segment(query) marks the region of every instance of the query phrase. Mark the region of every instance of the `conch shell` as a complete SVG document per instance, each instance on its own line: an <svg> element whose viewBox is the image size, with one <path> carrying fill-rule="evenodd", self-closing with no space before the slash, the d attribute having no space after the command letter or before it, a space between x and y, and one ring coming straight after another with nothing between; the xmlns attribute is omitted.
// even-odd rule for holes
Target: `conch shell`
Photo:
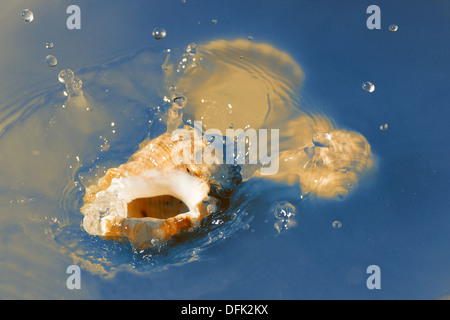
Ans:
<svg viewBox="0 0 450 320"><path fill-rule="evenodd" d="M171 134L165 133L155 139L141 144L141 148L125 163L116 168L109 169L97 184L86 188L84 204L80 211L84 214L83 226L87 233L111 240L129 240L139 249L144 249L168 240L172 237L192 230L198 227L202 219L218 209L219 204L225 202L231 186L240 182L240 174L230 166L213 164L191 164L185 159L193 154L186 154L186 150L196 150L193 144L201 144L196 147L202 150L207 146L205 142L193 139L194 129L186 126L184 132L189 133L187 137L179 136L174 140Z"/></svg>

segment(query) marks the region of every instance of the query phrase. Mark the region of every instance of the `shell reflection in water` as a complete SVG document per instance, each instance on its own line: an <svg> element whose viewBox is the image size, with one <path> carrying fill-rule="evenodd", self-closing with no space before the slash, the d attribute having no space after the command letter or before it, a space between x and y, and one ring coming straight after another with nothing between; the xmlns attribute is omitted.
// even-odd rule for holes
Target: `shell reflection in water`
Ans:
<svg viewBox="0 0 450 320"><path fill-rule="evenodd" d="M174 73L166 73L166 83L176 83L177 88L181 88L191 103L184 113L192 119L201 119L204 128L215 128L225 132L227 128L279 129L279 168L277 173L272 175L261 175L260 170L243 170L244 177L257 176L281 182L291 183L293 175L300 181L302 193L323 198L335 198L340 199L348 194L357 184L361 177L370 172L374 164L374 160L369 143L364 136L357 132L338 128L328 117L301 104L298 96L304 76L302 69L290 55L268 44L239 39L234 41L218 40L196 47L195 60L200 62L184 70L181 76Z"/></svg>

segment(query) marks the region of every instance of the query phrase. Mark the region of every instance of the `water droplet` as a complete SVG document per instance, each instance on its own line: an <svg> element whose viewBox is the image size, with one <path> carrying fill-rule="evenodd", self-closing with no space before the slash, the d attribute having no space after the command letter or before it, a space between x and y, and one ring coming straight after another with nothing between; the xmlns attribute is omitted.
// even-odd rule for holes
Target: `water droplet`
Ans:
<svg viewBox="0 0 450 320"><path fill-rule="evenodd" d="M53 42L47 42L45 45L46 48L49 49L53 48L54 45Z"/></svg>
<svg viewBox="0 0 450 320"><path fill-rule="evenodd" d="M163 28L155 28L152 33L152 34L155 39L159 40L163 39L166 35L166 30Z"/></svg>
<svg viewBox="0 0 450 320"><path fill-rule="evenodd" d="M274 216L278 219L283 219L281 220L289 219L293 218L295 215L295 208L291 203L287 202L280 202L275 206L274 211Z"/></svg>
<svg viewBox="0 0 450 320"><path fill-rule="evenodd" d="M385 124L380 126L380 130L383 131L389 130L388 129L388 125L386 122Z"/></svg>
<svg viewBox="0 0 450 320"><path fill-rule="evenodd" d="M26 9L22 11L21 14L22 19L26 22L29 22L33 21L34 17L33 12L28 9Z"/></svg>
<svg viewBox="0 0 450 320"><path fill-rule="evenodd" d="M53 67L57 65L57 60L54 56L50 55L48 55L47 57L46 55L45 61L49 67Z"/></svg>
<svg viewBox="0 0 450 320"><path fill-rule="evenodd" d="M329 133L325 132L318 132L313 135L312 141L315 147L328 147L330 143L331 139L331 135Z"/></svg>
<svg viewBox="0 0 450 320"><path fill-rule="evenodd" d="M393 24L389 26L389 31L394 32L396 32L398 30L398 26L394 24Z"/></svg>
<svg viewBox="0 0 450 320"><path fill-rule="evenodd" d="M185 107L187 103L187 98L183 95L179 93L171 95L171 99L172 103L176 104L177 105L179 109L181 109Z"/></svg>
<svg viewBox="0 0 450 320"><path fill-rule="evenodd" d="M373 92L375 89L375 85L373 83L369 82L365 82L362 84L362 88L366 91L369 92Z"/></svg>
<svg viewBox="0 0 450 320"><path fill-rule="evenodd" d="M64 69L60 71L58 75L58 79L61 83L65 83L72 82L74 78L74 72L70 69Z"/></svg>
<svg viewBox="0 0 450 320"><path fill-rule="evenodd" d="M333 221L332 223L332 227L335 229L340 229L342 227L342 223L339 221Z"/></svg>

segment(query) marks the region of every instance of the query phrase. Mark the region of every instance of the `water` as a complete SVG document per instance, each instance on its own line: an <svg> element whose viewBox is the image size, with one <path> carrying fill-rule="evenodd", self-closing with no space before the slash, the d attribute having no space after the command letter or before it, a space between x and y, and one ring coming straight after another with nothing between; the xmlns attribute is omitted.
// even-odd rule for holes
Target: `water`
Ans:
<svg viewBox="0 0 450 320"><path fill-rule="evenodd" d="M445 159L449 157L447 126L449 96L445 80L448 74L448 4L444 1L380 2L382 30L367 30L365 7L333 2L236 2L236 6L220 1L173 1L121 1L111 7L107 1L78 1L82 14L81 30L68 30L65 24L67 4L42 1L31 10L36 13L32 23L24 23L17 15L28 6L24 1L6 1L0 14L2 53L0 92L0 145L2 149L0 193L0 264L0 298L37 298L240 299L390 298L435 299L450 294L448 247L448 205L449 171ZM241 39L250 44L265 43L290 56L301 68L304 78L299 86L291 82L281 102L289 101L315 115L323 112L341 128L361 132L369 142L376 161L376 171L352 187L352 193L340 201L317 199L301 193L301 183L291 169L310 165L311 158L326 155L327 149L299 136L285 143L299 148L284 156L286 160L279 170L287 176L271 179L246 181L235 194L228 209L206 221L201 229L185 242L156 243L153 250L142 252L130 245L105 241L84 232L80 210L86 186L94 183L110 168L117 167L137 151L141 142L164 132L173 92L179 92L188 99L182 115L195 121L202 112L205 127L228 128L231 122L235 128L257 127L265 120L266 110L280 103L260 94L272 83L284 84L296 78L291 76L291 64L276 78L273 74L277 60L258 59L257 79L272 79L261 83L241 72L229 83L223 76L233 76L233 66L254 67L254 51L240 52L235 45L224 47L229 55L218 68L222 76L208 84L189 74L196 68L195 54L187 53L188 44L196 43L200 49L215 39ZM67 266L78 264L82 269L81 291L66 288ZM381 291L366 288L367 266L380 265L382 281ZM247 101L216 94L214 87L225 83L232 89L247 88ZM50 39L58 45L52 49L59 62L52 69L42 62L49 51L41 45ZM275 217L273 204L289 203L295 208L294 225L282 212ZM158 42L149 36L155 25L165 26L171 35ZM369 95L360 86L368 78L377 86L377 91ZM214 115L200 99L203 93L209 105L224 106ZM400 32L390 33L384 20L403 26ZM310 128L284 120L278 128ZM320 117L315 117L317 127L310 132L326 132ZM219 47L210 45L206 56L214 58ZM345 222L341 229L334 229L331 221ZM185 67L178 73L176 64L185 58ZM383 133L379 126L389 122L389 130ZM73 71L66 76L58 74L66 68ZM247 108L251 117L238 113ZM289 105L285 110L288 116L293 111ZM340 166L341 173L353 171Z"/></svg>

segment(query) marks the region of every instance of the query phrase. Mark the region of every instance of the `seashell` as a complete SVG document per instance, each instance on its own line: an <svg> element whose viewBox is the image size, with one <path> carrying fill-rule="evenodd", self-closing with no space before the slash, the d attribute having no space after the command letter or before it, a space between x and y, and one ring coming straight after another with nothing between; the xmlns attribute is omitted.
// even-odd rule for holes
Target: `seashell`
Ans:
<svg viewBox="0 0 450 320"><path fill-rule="evenodd" d="M193 230L199 226L201 220L219 208L221 203L225 203L230 190L233 186L227 185L231 179L237 185L240 181L238 173L225 165L213 164L192 164L193 154L189 150L203 149L207 146L202 140L194 139L194 130L190 127L184 127L187 136L173 136L167 132L150 141L142 143L140 149L125 163L116 168L110 168L97 184L86 188L83 205L80 211L84 214L83 227L87 233L111 240L129 240L140 250L168 240L173 237ZM222 182L218 177L223 177L229 178Z"/></svg>

